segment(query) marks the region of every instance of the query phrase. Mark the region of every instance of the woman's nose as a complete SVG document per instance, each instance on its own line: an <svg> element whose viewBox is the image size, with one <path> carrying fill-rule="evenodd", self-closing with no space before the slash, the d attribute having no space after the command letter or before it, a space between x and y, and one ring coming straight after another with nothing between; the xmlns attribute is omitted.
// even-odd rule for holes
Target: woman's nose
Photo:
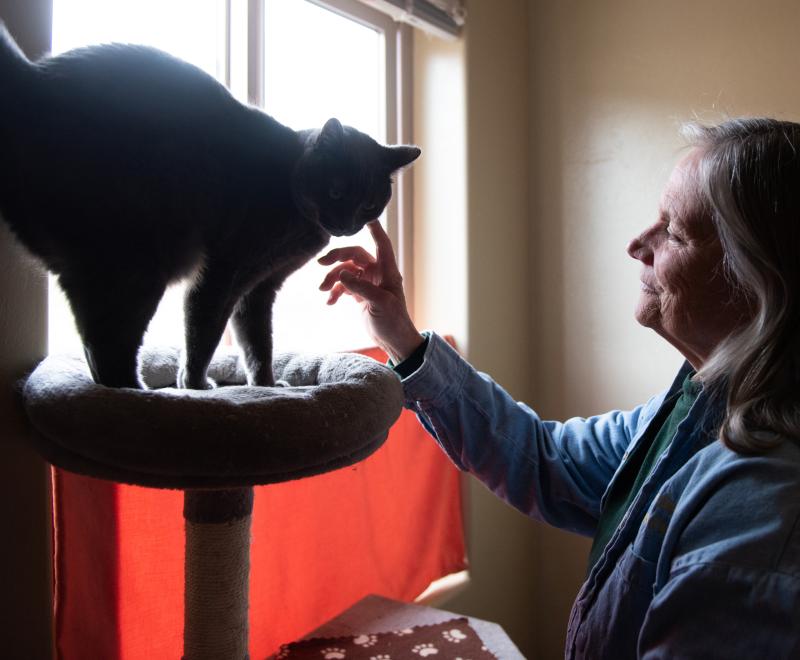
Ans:
<svg viewBox="0 0 800 660"><path fill-rule="evenodd" d="M647 240L648 231L645 231L633 238L627 245L627 253L633 258L641 261L646 264L652 262L652 249Z"/></svg>
<svg viewBox="0 0 800 660"><path fill-rule="evenodd" d="M629 241L626 249L627 253L633 258L638 258L637 256L638 252L641 248L641 243L638 236Z"/></svg>

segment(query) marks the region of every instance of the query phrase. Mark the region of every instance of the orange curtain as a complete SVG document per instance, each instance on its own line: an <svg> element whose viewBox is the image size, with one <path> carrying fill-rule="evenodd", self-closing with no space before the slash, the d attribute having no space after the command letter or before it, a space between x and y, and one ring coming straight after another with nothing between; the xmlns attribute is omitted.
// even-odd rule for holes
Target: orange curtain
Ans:
<svg viewBox="0 0 800 660"><path fill-rule="evenodd" d="M421 593L433 579L465 568L460 475L409 411L403 411L382 448L360 464L319 476L256 489L252 529L250 603L250 658L263 658L339 613L368 593L409 601ZM95 658L131 660L181 657L183 618L183 493L120 485L53 469L56 580L55 587L57 657L64 660ZM386 357L376 349L362 352L381 361Z"/></svg>

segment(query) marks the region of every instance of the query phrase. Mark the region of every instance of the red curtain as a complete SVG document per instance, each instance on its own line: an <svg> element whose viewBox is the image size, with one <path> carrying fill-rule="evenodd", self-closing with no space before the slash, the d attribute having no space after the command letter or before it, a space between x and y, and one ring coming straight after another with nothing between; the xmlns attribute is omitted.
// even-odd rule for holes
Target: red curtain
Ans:
<svg viewBox="0 0 800 660"><path fill-rule="evenodd" d="M368 593L409 601L421 593L433 579L465 568L460 475L409 411L403 411L382 448L360 464L319 476L256 489L252 531L250 601L250 658L263 658L339 613ZM181 492L125 486L53 469L55 540L56 657L65 660L96 658L130 660L181 657L183 624L183 525ZM386 360L381 352L375 349L362 352L379 360Z"/></svg>

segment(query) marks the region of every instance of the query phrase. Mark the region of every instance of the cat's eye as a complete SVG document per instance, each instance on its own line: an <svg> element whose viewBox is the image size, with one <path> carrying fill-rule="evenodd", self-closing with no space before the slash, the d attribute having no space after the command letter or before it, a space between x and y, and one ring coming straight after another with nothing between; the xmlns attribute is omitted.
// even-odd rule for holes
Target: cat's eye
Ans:
<svg viewBox="0 0 800 660"><path fill-rule="evenodd" d="M374 211L377 209L377 205L373 203L369 204L366 204L362 207L364 211L369 213L370 212Z"/></svg>
<svg viewBox="0 0 800 660"><path fill-rule="evenodd" d="M333 187L329 189L329 196L331 200L337 201L342 199L343 193L341 189L337 187Z"/></svg>

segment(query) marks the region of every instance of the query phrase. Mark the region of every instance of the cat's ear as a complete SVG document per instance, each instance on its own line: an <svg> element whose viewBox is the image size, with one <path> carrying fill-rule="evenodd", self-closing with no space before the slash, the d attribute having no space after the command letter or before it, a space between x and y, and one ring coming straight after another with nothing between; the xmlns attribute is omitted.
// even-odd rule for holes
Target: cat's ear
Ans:
<svg viewBox="0 0 800 660"><path fill-rule="evenodd" d="M418 158L422 150L414 146L401 145L385 147L384 158L389 167L390 171L394 171L408 165Z"/></svg>
<svg viewBox="0 0 800 660"><path fill-rule="evenodd" d="M335 148L342 144L344 136L344 130L339 120L335 118L330 118L325 124L316 138L315 147L320 148Z"/></svg>

